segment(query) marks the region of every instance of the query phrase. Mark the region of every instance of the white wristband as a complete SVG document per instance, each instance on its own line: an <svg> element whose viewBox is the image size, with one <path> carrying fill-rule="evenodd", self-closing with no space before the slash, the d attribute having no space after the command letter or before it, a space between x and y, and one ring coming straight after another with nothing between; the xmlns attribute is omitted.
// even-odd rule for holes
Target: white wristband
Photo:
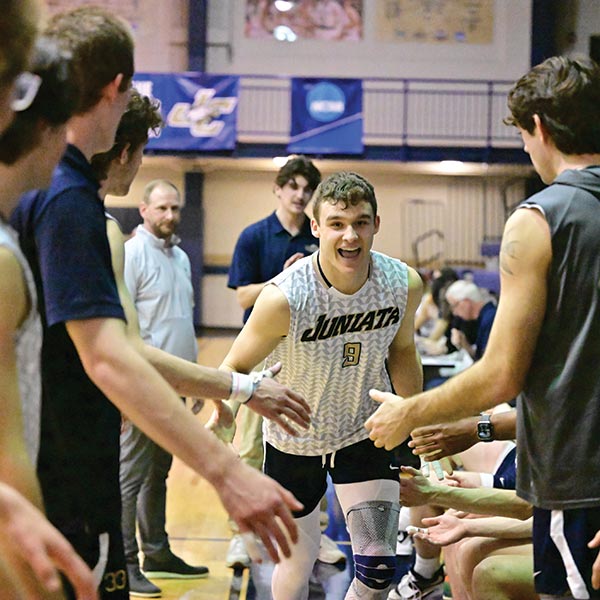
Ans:
<svg viewBox="0 0 600 600"><path fill-rule="evenodd" d="M252 371L249 375L232 372L232 390L229 399L243 404L248 402L253 395L261 380L265 378L273 378L273 372L269 369L265 369L261 371Z"/></svg>
<svg viewBox="0 0 600 600"><path fill-rule="evenodd" d="M249 375L232 372L232 388L229 400L241 403L246 403L253 395L255 388L254 382L251 376Z"/></svg>

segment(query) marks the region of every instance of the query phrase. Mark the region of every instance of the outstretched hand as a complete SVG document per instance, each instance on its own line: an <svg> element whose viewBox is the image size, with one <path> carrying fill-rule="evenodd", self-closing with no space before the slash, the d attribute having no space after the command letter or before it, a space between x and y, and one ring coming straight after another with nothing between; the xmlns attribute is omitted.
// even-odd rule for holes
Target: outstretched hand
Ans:
<svg viewBox="0 0 600 600"><path fill-rule="evenodd" d="M284 271L286 269L290 266L305 256L304 254L300 252L296 252L296 253L289 257L285 262L283 268Z"/></svg>
<svg viewBox="0 0 600 600"><path fill-rule="evenodd" d="M59 531L48 521L41 512L15 490L4 484L0 484L0 523L3 532L0 544L3 553L9 560L11 556L27 564L42 586L50 592L56 592L62 588L58 571L65 575L72 585L78 600L97 600L97 585L89 568ZM21 582L29 598L37 598L28 581ZM13 574L19 578L19 570L15 569Z"/></svg>
<svg viewBox="0 0 600 600"><path fill-rule="evenodd" d="M310 408L303 397L273 379L281 369L281 363L277 363L265 370L270 374L261 379L253 395L246 404L250 408L262 416L275 422L290 435L295 436L299 435L298 430L291 425L290 421L304 429L308 429L310 422Z"/></svg>
<svg viewBox="0 0 600 600"><path fill-rule="evenodd" d="M409 435L411 430L409 410L410 403L402 397L390 393L372 389L369 393L370 397L382 405L365 421L365 427L369 432L369 437L376 447L383 447L387 450L391 450L402 443Z"/></svg>
<svg viewBox="0 0 600 600"><path fill-rule="evenodd" d="M462 539L466 536L467 532L465 521L455 516L446 513L439 516L429 518L425 518L421 521L426 528L414 534L414 536L438 546L446 546Z"/></svg>
<svg viewBox="0 0 600 600"><path fill-rule="evenodd" d="M259 537L271 559L277 563L280 559L277 548L287 557L291 556L292 546L298 540L298 530L291 511L299 511L304 507L292 494L270 478L238 460L224 475L223 485L216 486L223 504L230 516L237 524L241 533L252 533Z"/></svg>
<svg viewBox="0 0 600 600"><path fill-rule="evenodd" d="M426 477L418 470L408 466L401 466L400 489L400 498L402 506L412 507L425 505L430 503L434 500L434 496L440 485L446 485L451 487L455 487L456 483L448 479L444 479L439 483L434 483L430 478Z"/></svg>
<svg viewBox="0 0 600 600"><path fill-rule="evenodd" d="M426 461L438 460L464 451L479 441L477 437L477 417L470 417L453 422L415 428L411 433L412 438L408 444L413 450L413 454L421 456Z"/></svg>
<svg viewBox="0 0 600 600"><path fill-rule="evenodd" d="M452 460L449 458L445 458L441 460L434 460L430 462L425 462L422 456L421 458L421 466L420 468L421 472L425 477L429 478L431 474L431 470L430 465L433 469L433 472L437 478L438 481L442 481L450 476L452 476L454 471L454 466Z"/></svg>
<svg viewBox="0 0 600 600"><path fill-rule="evenodd" d="M600 555L599 553L593 564L592 569L592 576L591 581L593 589L600 589ZM596 548L600 547L600 530L595 535L593 539L588 543L588 548Z"/></svg>
<svg viewBox="0 0 600 600"><path fill-rule="evenodd" d="M236 423L231 409L225 402L215 402L215 409L209 418L205 425L205 427L211 431L222 441L227 444L232 444L236 430Z"/></svg>

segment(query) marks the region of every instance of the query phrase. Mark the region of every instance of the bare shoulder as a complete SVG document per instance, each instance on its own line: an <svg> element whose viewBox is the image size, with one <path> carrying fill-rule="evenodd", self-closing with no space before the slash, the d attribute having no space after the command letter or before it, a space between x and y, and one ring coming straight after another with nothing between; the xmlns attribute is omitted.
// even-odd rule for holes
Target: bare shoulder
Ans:
<svg viewBox="0 0 600 600"><path fill-rule="evenodd" d="M279 287L273 284L266 284L264 287L258 297L255 305L255 309L260 305L265 306L274 311L283 310L289 312L289 305L286 297Z"/></svg>
<svg viewBox="0 0 600 600"><path fill-rule="evenodd" d="M500 269L504 275L518 275L523 269L527 270L532 265L539 267L547 267L552 257L550 230L548 224L541 211L535 208L520 208L513 213L506 222L500 252Z"/></svg>
<svg viewBox="0 0 600 600"><path fill-rule="evenodd" d="M106 225L107 235L109 238L109 242L113 237L117 240L122 244L124 244L124 237L120 227L116 221L111 218L106 218Z"/></svg>
<svg viewBox="0 0 600 600"><path fill-rule="evenodd" d="M415 311L420 303L423 295L423 282L418 272L413 267L408 267L408 302L411 309Z"/></svg>
<svg viewBox="0 0 600 600"><path fill-rule="evenodd" d="M21 324L25 317L26 312L29 306L29 299L23 272L21 265L16 257L10 249L0 246L0 298L2 298L2 302L0 302L0 328L4 329L15 330Z"/></svg>
<svg viewBox="0 0 600 600"><path fill-rule="evenodd" d="M263 288L256 301L248 323L264 328L278 335L286 335L288 331L290 319L290 309L288 301L285 295L276 285L268 284Z"/></svg>
<svg viewBox="0 0 600 600"><path fill-rule="evenodd" d="M111 253L111 258L113 269L113 271L118 282L123 279L124 261L125 252L124 249L124 237L118 224L112 219L106 219L106 231Z"/></svg>
<svg viewBox="0 0 600 600"><path fill-rule="evenodd" d="M422 294L423 288L423 282L421 277L417 271L413 267L407 266L408 275L408 279L409 289L416 292Z"/></svg>
<svg viewBox="0 0 600 600"><path fill-rule="evenodd" d="M111 251L112 252L118 251L119 252L124 252L124 245L125 241L124 236L119 226L115 221L111 219L106 219L106 231Z"/></svg>

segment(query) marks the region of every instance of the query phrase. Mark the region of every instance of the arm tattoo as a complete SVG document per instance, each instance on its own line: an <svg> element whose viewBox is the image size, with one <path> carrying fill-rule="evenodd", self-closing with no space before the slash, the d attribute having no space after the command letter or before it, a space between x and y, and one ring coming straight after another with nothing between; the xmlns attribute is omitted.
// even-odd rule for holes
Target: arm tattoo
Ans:
<svg viewBox="0 0 600 600"><path fill-rule="evenodd" d="M512 275L514 274L510 266L510 259L517 260L517 249L520 242L518 240L510 239L505 240L507 241L503 241L500 251L500 268L505 274ZM506 237L509 237L510 231L508 231Z"/></svg>

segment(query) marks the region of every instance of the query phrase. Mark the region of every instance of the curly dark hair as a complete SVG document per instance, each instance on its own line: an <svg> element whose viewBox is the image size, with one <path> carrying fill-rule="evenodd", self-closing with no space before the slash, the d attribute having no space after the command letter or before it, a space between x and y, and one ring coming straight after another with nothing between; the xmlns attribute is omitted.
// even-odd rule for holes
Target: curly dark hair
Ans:
<svg viewBox="0 0 600 600"><path fill-rule="evenodd" d="M317 188L314 195L313 214L316 221L319 222L320 212L321 205L325 202L335 205L339 202L346 208L351 205L353 206L364 201L368 202L372 206L373 217L377 216L377 203L373 186L363 177L356 173L343 171L331 175L321 182Z"/></svg>
<svg viewBox="0 0 600 600"><path fill-rule="evenodd" d="M155 132L161 128L163 124L159 106L159 101L142 95L134 88L131 92L131 96L126 110L121 118L117 130L113 147L106 152L94 155L91 161L92 168L99 181L106 179L111 162L120 155L124 148L128 147L129 156L148 140L149 131Z"/></svg>
<svg viewBox="0 0 600 600"><path fill-rule="evenodd" d="M302 155L298 155L289 159L283 167L279 170L275 179L275 185L282 187L297 175L301 175L307 180L309 188L314 191L321 181L321 173L313 163L309 159Z"/></svg>
<svg viewBox="0 0 600 600"><path fill-rule="evenodd" d="M508 105L511 115L504 119L504 124L516 126L532 134L535 128L533 116L537 114L558 150L567 155L593 153L600 153L600 67L588 57L572 57L557 56L548 59L536 66L518 80L508 95Z"/></svg>

